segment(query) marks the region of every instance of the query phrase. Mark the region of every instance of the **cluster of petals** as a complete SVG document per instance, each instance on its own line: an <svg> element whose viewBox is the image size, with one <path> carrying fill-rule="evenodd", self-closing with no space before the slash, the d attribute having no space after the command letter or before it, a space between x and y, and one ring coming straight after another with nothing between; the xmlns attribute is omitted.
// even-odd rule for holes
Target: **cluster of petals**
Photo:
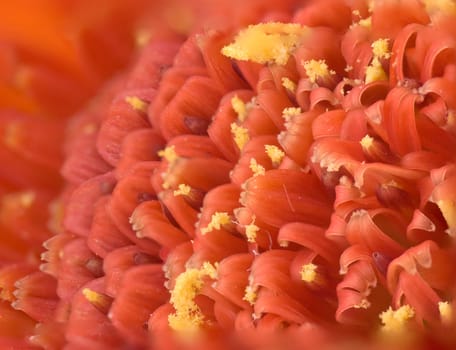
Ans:
<svg viewBox="0 0 456 350"><path fill-rule="evenodd" d="M99 88L99 82L85 80L96 71L100 80L125 63L127 47L109 46L122 40L122 32L109 36L105 27L98 28L96 44L116 55L112 68L99 63L100 50L87 49L94 64L81 79L99 94L67 120L25 115L30 111L2 112L0 123L5 149L0 148L0 159L13 165L0 171L0 227L2 231L0 250L0 344L33 349L169 349L194 348L261 349L271 347L309 349L337 344L362 348L399 346L403 349L454 348L456 265L456 34L456 2L373 0L255 1L246 5L218 7L204 1L173 3L180 18L167 22L167 29L153 27L130 65ZM49 96L38 99L47 108L52 105ZM46 81L51 90L62 84ZM35 68L37 83L45 81ZM40 263L36 257L45 242ZM73 96L75 105L84 96Z"/></svg>

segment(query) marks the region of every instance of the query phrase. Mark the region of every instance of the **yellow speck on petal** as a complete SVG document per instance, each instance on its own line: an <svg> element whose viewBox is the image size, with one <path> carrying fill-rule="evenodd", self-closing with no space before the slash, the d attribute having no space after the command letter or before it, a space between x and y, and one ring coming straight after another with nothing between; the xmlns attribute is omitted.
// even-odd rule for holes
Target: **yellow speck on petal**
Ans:
<svg viewBox="0 0 456 350"><path fill-rule="evenodd" d="M252 158L251 157L249 167L252 172L253 172L253 176L265 175L265 168L256 161L256 159Z"/></svg>
<svg viewBox="0 0 456 350"><path fill-rule="evenodd" d="M275 165L276 166L280 164L285 154L280 148L274 145L265 145L265 149L266 153L271 160L274 166Z"/></svg>
<svg viewBox="0 0 456 350"><path fill-rule="evenodd" d="M4 218L8 220L11 216L18 215L28 208L35 202L36 196L35 192L31 191L26 191L22 192L18 192L10 193L0 197L0 221Z"/></svg>
<svg viewBox="0 0 456 350"><path fill-rule="evenodd" d="M415 316L415 312L413 308L409 305L402 305L398 310L393 310L390 306L387 311L382 312L379 316L383 325L381 329L385 332L399 332L403 330L409 320Z"/></svg>
<svg viewBox="0 0 456 350"><path fill-rule="evenodd" d="M169 326L176 331L186 333L195 333L204 323L204 316L200 308L195 302L195 298L200 292L204 283L203 279L205 276L214 279L216 275L216 266L214 266L208 262L205 262L201 269L193 268L187 269L176 278L175 285L171 293L170 303L172 304L175 310L175 313L169 315L168 320Z"/></svg>
<svg viewBox="0 0 456 350"><path fill-rule="evenodd" d="M369 17L362 19L361 19L355 24L366 28L371 28L372 24L372 19L370 15Z"/></svg>
<svg viewBox="0 0 456 350"><path fill-rule="evenodd" d="M456 233L455 231L456 227L456 203L454 200L448 199L446 200L438 200L436 203L440 210L446 222L447 222L448 228L447 232L451 235L455 235Z"/></svg>
<svg viewBox="0 0 456 350"><path fill-rule="evenodd" d="M439 302L438 305L438 307L441 319L443 324L449 324L452 322L453 314L452 308L450 304L447 302Z"/></svg>
<svg viewBox="0 0 456 350"><path fill-rule="evenodd" d="M125 100L134 110L142 112L147 112L148 105L149 104L136 96L128 96L124 98L126 99Z"/></svg>
<svg viewBox="0 0 456 350"><path fill-rule="evenodd" d="M178 157L177 153L175 151L175 146L174 145L170 146L169 146L164 149L159 151L157 155L163 158L170 163L174 162Z"/></svg>
<svg viewBox="0 0 456 350"><path fill-rule="evenodd" d="M231 100L231 105L233 109L236 113L240 122L243 122L245 119L247 115L247 110L245 102L240 99L236 94Z"/></svg>
<svg viewBox="0 0 456 350"><path fill-rule="evenodd" d="M245 226L245 232L247 239L247 241L251 243L255 243L257 236L257 234L260 229L256 224L255 226L255 216L254 216L252 221L250 224L246 225Z"/></svg>
<svg viewBox="0 0 456 350"><path fill-rule="evenodd" d="M245 289L245 291L243 299L244 300L248 302L252 305L254 305L256 301L257 297L257 294L255 290L252 286L248 285Z"/></svg>
<svg viewBox="0 0 456 350"><path fill-rule="evenodd" d="M307 75L309 79L312 83L314 83L320 78L325 78L330 76L328 75L332 75L335 74L335 71L329 70L328 66L325 61L326 60L316 60L312 59L307 61L302 62L303 65Z"/></svg>
<svg viewBox="0 0 456 350"><path fill-rule="evenodd" d="M88 123L84 125L82 129L82 132L87 135L90 135L96 132L97 130L97 125L94 123Z"/></svg>
<svg viewBox="0 0 456 350"><path fill-rule="evenodd" d="M371 305L371 303L366 299L362 299L360 302L360 303L354 305L353 307L356 309L368 309Z"/></svg>
<svg viewBox="0 0 456 350"><path fill-rule="evenodd" d="M283 87L292 93L295 93L297 87L296 83L292 81L292 80L287 77L282 77L281 82Z"/></svg>
<svg viewBox="0 0 456 350"><path fill-rule="evenodd" d="M370 147L372 147L374 140L374 138L369 135L365 135L360 141L360 143L363 149L366 150L370 149Z"/></svg>
<svg viewBox="0 0 456 350"><path fill-rule="evenodd" d="M183 184L179 184L177 190L174 190L173 195L175 196L184 195L182 196L187 196L189 195L191 191L191 187L189 185Z"/></svg>
<svg viewBox="0 0 456 350"><path fill-rule="evenodd" d="M389 39L387 38L380 38L375 41L371 44L373 55L378 58L382 58L387 59L391 57L391 53L389 50Z"/></svg>
<svg viewBox="0 0 456 350"><path fill-rule="evenodd" d="M280 65L286 64L290 56L302 40L302 39L309 29L298 24L292 23L269 22L249 26L239 32L232 43L222 48L221 53L230 58L246 61L251 61L262 64L273 62Z"/></svg>
<svg viewBox="0 0 456 350"><path fill-rule="evenodd" d="M135 34L135 42L136 46L141 48L148 44L152 36L152 34L150 30L146 29L139 29Z"/></svg>
<svg viewBox="0 0 456 350"><path fill-rule="evenodd" d="M230 215L226 212L215 212L212 216L210 222L206 228L201 228L201 232L203 235L215 229L220 230L223 225L226 225L231 223L231 219Z"/></svg>
<svg viewBox="0 0 456 350"><path fill-rule="evenodd" d="M103 295L99 293L88 288L84 288L82 291L82 293L84 296L90 303L95 304L96 304L102 301L103 297Z"/></svg>
<svg viewBox="0 0 456 350"><path fill-rule="evenodd" d="M231 123L231 133L233 134L234 140L234 141L240 150L242 150L247 142L249 141L249 138L248 129L242 127L235 123Z"/></svg>
<svg viewBox="0 0 456 350"><path fill-rule="evenodd" d="M365 83L370 83L376 81L387 80L388 78L380 62L377 58L374 58L371 64L367 67L366 68L365 79Z"/></svg>
<svg viewBox="0 0 456 350"><path fill-rule="evenodd" d="M293 117L298 115L302 113L302 111L300 107L286 107L288 108L284 108L282 112L282 115L286 122L290 122Z"/></svg>
<svg viewBox="0 0 456 350"><path fill-rule="evenodd" d="M314 263L311 263L303 265L300 272L301 278L303 281L309 283L314 282L317 277L317 265L313 264Z"/></svg>

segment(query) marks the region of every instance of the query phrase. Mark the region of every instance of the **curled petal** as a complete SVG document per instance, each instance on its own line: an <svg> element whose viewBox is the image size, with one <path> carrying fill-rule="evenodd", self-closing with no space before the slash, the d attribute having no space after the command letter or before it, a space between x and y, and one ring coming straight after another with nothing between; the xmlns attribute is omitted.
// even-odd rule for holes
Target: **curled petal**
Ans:
<svg viewBox="0 0 456 350"><path fill-rule="evenodd" d="M412 306L415 312L415 319L420 327L425 322L431 326L434 325L440 325L440 316L438 308L438 305L441 300L437 293L432 289L420 275L401 272L399 278L393 297L393 304L397 307L406 304Z"/></svg>
<svg viewBox="0 0 456 350"><path fill-rule="evenodd" d="M385 100L384 111L384 117L383 121L387 134L388 140L391 150L399 155L404 155L411 152L421 150L421 141L418 133L415 119L416 115L415 107L418 102L421 102L422 96L410 92L410 90L402 87L392 88Z"/></svg>
<svg viewBox="0 0 456 350"><path fill-rule="evenodd" d="M346 228L346 236L348 241L352 244L361 244L366 246L372 252L380 252L388 257L393 258L401 254L404 251L402 246L405 242L403 235L405 231L405 226L402 218L393 210L383 209L372 210L368 211L364 210L360 210L352 214Z"/></svg>
<svg viewBox="0 0 456 350"><path fill-rule="evenodd" d="M241 195L241 204L251 209L259 219L272 226L279 227L287 222L300 221L318 225L328 223L330 212L324 193L319 184L315 182L315 177L298 171L270 170L263 176L255 176L246 183L245 193Z"/></svg>
<svg viewBox="0 0 456 350"><path fill-rule="evenodd" d="M108 318L106 314L97 309L83 293L84 290L89 290L98 295L103 295L104 291L103 284L104 278L94 280L89 283L85 284L84 288L77 292L72 302L73 307L70 314L67 326L65 330L65 336L70 345L74 347L106 349L125 343Z"/></svg>
<svg viewBox="0 0 456 350"><path fill-rule="evenodd" d="M338 259L339 252L339 248L325 237L325 230L320 227L302 223L290 223L281 227L277 239L282 246L284 242L291 242L296 243L304 247L321 256L329 262L333 262Z"/></svg>
<svg viewBox="0 0 456 350"><path fill-rule="evenodd" d="M393 260L388 268L387 277L388 287L392 293L396 289L403 271L411 275L418 275L431 287L440 290L447 290L454 282L454 266L447 263L451 258L449 252L438 247L435 242L429 240L423 242L418 245L408 249L400 256Z"/></svg>
<svg viewBox="0 0 456 350"><path fill-rule="evenodd" d="M172 225L163 213L161 205L158 201L146 201L137 206L130 217L130 221L137 236L144 237L154 240L162 247L171 249L181 243L185 242L189 237L179 229Z"/></svg>

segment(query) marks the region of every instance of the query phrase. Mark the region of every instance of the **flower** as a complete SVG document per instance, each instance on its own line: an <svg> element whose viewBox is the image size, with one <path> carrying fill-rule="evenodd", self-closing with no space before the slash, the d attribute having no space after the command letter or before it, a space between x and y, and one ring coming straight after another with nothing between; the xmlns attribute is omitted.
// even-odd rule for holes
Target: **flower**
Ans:
<svg viewBox="0 0 456 350"><path fill-rule="evenodd" d="M426 349L454 347L455 267L455 150L454 110L456 33L452 28L456 7L452 1L353 1L263 2L258 0L230 8L225 3L215 6L208 1L176 2L159 12L177 15L170 19L146 18L145 22L130 22L127 32L138 23L154 23L153 30L128 67L98 88L97 96L64 122L53 116L48 123L17 112L5 114L5 144L23 157L18 169L40 169L40 174L17 179L15 170L5 176L2 212L5 229L20 233L4 238L4 266L0 272L2 309L21 330L7 338L12 326L4 325L4 344L25 344L45 348L247 348L310 348L335 346ZM51 202L54 234L51 238L44 222ZM40 272L34 256L45 239ZM25 134L25 125L46 131L39 135ZM104 31L99 44L121 37ZM51 146L63 145L63 161ZM65 128L65 138L50 139L47 135L58 135ZM63 189L57 201L53 197L62 185ZM99 57L90 57L88 63L98 62ZM130 57L126 48L121 57Z"/></svg>

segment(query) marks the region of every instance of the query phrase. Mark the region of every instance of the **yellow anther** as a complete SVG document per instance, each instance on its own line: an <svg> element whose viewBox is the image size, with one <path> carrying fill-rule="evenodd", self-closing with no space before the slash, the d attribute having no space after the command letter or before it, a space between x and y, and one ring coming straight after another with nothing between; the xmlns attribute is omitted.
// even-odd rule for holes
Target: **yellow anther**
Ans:
<svg viewBox="0 0 456 350"><path fill-rule="evenodd" d="M178 157L177 153L175 151L175 146L174 145L170 146L169 146L164 149L159 151L157 155L163 158L170 163L174 162Z"/></svg>
<svg viewBox="0 0 456 350"><path fill-rule="evenodd" d="M180 332L193 333L197 331L204 323L204 316L201 310L194 300L196 296L200 293L204 283L203 278L207 276L212 279L216 278L217 265L213 265L208 262L205 262L201 269L194 268L190 268L183 272L176 278L175 285L171 293L170 301L175 309L175 313L168 315L168 323L172 329Z"/></svg>
<svg viewBox="0 0 456 350"><path fill-rule="evenodd" d="M142 112L147 112L148 105L149 104L136 96L128 96L124 98L126 99L125 100L134 110Z"/></svg>
<svg viewBox="0 0 456 350"><path fill-rule="evenodd" d="M450 324L452 320L453 316L453 311L451 305L447 302L439 302L438 305L438 307L441 319L443 324Z"/></svg>
<svg viewBox="0 0 456 350"><path fill-rule="evenodd" d="M391 53L389 50L389 39L387 38L380 38L375 41L371 44L373 55L378 58L380 58L387 59L391 57Z"/></svg>
<svg viewBox="0 0 456 350"><path fill-rule="evenodd" d="M247 113L247 108L245 102L240 99L236 94L231 100L231 105L233 109L236 113L240 122L242 122L246 119Z"/></svg>
<svg viewBox="0 0 456 350"><path fill-rule="evenodd" d="M398 310L393 310L390 306L387 311L382 312L379 316L383 325L382 326L382 331L387 332L399 332L403 330L409 320L415 316L415 312L413 308L409 305L402 305Z"/></svg>
<svg viewBox="0 0 456 350"><path fill-rule="evenodd" d="M365 84L370 83L376 81L387 80L388 78L379 60L375 57L370 65L366 67L365 80Z"/></svg>
<svg viewBox="0 0 456 350"><path fill-rule="evenodd" d="M231 223L231 218L227 212L215 212L212 216L210 222L206 228L201 228L201 232L203 235L214 230L214 229L219 230L220 230L223 225L226 225Z"/></svg>
<svg viewBox="0 0 456 350"><path fill-rule="evenodd" d="M231 132L234 138L234 141L240 150L242 150L247 142L249 141L249 138L248 129L242 127L235 123L231 123Z"/></svg>
<svg viewBox="0 0 456 350"><path fill-rule="evenodd" d="M282 112L282 115L286 122L290 122L293 117L298 115L302 113L302 111L300 107L286 107L288 108L284 108Z"/></svg>
<svg viewBox="0 0 456 350"><path fill-rule="evenodd" d="M317 277L317 265L313 264L314 263L310 263L302 266L300 273L301 275L301 279L305 282L310 283L315 281Z"/></svg>
<svg viewBox="0 0 456 350"><path fill-rule="evenodd" d="M280 164L285 154L280 148L274 145L265 145L265 149L266 153L271 160L274 166L275 165L276 166Z"/></svg>
<svg viewBox="0 0 456 350"><path fill-rule="evenodd" d="M296 91L297 86L295 82L294 82L290 79L286 77L282 77L281 82L283 87L292 93L295 93Z"/></svg>
<svg viewBox="0 0 456 350"><path fill-rule="evenodd" d="M328 66L325 61L326 60L316 60L312 59L307 61L302 62L303 65L307 75L309 79L312 83L314 83L320 78L325 78L335 74L335 71L331 70L329 70Z"/></svg>
<svg viewBox="0 0 456 350"><path fill-rule="evenodd" d="M177 190L174 190L173 195L175 196L184 195L182 196L187 196L189 195L191 191L191 187L189 185L183 184L179 184Z"/></svg>
<svg viewBox="0 0 456 350"><path fill-rule="evenodd" d="M245 291L243 299L244 300L248 302L252 305L254 305L256 301L257 297L257 294L255 290L252 286L248 285L245 289Z"/></svg>
<svg viewBox="0 0 456 350"><path fill-rule="evenodd" d="M310 30L296 23L291 23L269 22L249 26L245 29L240 31L235 38L234 42L222 48L222 54L228 57L239 60L250 61L262 64L269 63L275 63L281 65L285 65L290 56L302 40L303 36Z"/></svg>
<svg viewBox="0 0 456 350"><path fill-rule="evenodd" d="M252 172L253 172L253 176L265 175L265 168L256 161L256 159L252 158L251 157L249 167Z"/></svg>

